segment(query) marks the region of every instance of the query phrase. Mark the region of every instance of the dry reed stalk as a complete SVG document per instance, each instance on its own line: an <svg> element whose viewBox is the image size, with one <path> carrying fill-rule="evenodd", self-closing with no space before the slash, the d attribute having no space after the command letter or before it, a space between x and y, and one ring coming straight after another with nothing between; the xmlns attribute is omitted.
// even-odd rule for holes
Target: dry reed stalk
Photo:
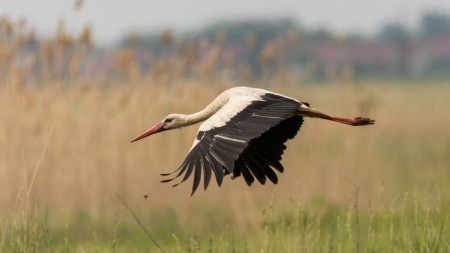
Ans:
<svg viewBox="0 0 450 253"><path fill-rule="evenodd" d="M85 25L79 37L79 41L84 47L89 49L93 47L94 42L93 41L92 29L92 25L88 24L86 25Z"/></svg>
<svg viewBox="0 0 450 253"><path fill-rule="evenodd" d="M52 42L49 40L44 40L40 42L39 53L40 58L41 66L40 74L42 81L41 85L47 83L50 79L55 66L55 57Z"/></svg>
<svg viewBox="0 0 450 253"><path fill-rule="evenodd" d="M117 56L116 63L117 68L120 72L124 76L129 79L132 71L131 69L133 68L132 66L135 61L134 55L134 51L129 48L125 48L120 50Z"/></svg>
<svg viewBox="0 0 450 253"><path fill-rule="evenodd" d="M76 11L80 11L83 6L83 0L75 0L73 5L73 9Z"/></svg>
<svg viewBox="0 0 450 253"><path fill-rule="evenodd" d="M353 85L354 83L354 70L352 66L350 65L345 65L342 70L342 71L340 79L340 83L345 86Z"/></svg>
<svg viewBox="0 0 450 253"><path fill-rule="evenodd" d="M71 80L75 80L79 71L80 70L83 59L83 53L79 51L75 51L70 58L68 64L69 69L68 74L69 79Z"/></svg>
<svg viewBox="0 0 450 253"><path fill-rule="evenodd" d="M173 36L173 32L171 28L170 27L166 27L162 33L161 33L160 37L160 41L163 45L167 46L171 45L174 39Z"/></svg>
<svg viewBox="0 0 450 253"><path fill-rule="evenodd" d="M130 213L141 228L149 239L158 249L161 253L163 253L165 252L153 237L147 229L143 224L137 215L129 206L126 202L120 195L116 195L116 196L119 200L125 207Z"/></svg>
<svg viewBox="0 0 450 253"><path fill-rule="evenodd" d="M50 132L45 144L43 148L40 156L33 171L32 177L26 193L27 207L29 203L29 201L30 196L34 183L35 179L41 165L41 163L47 151L48 147L53 135L54 126L54 122L50 128Z"/></svg>

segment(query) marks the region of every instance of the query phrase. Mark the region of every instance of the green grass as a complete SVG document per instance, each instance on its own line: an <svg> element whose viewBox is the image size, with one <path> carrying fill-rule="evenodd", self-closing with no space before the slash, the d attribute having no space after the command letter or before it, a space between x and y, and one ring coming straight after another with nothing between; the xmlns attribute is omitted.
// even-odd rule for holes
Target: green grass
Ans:
<svg viewBox="0 0 450 253"><path fill-rule="evenodd" d="M232 221L223 220L226 213L221 215L222 224L212 219L218 213L213 209L204 209L196 213L214 224L206 229L202 229L191 223L184 223L177 219L178 212L172 208L160 213L150 214L140 213L136 221L125 207L113 221L101 221L92 219L84 212L65 217L58 222L52 221L48 215L21 213L1 222L0 248L1 252L159 252L158 248L151 240L156 240L163 252L336 252L450 252L450 213L441 211L440 204L431 209L420 205L416 197L406 193L401 199L395 200L389 205L376 210L368 209L360 210L357 193L354 199L344 206L334 206L320 202L304 204L293 202L287 209L279 210L273 200L261 211L264 217L263 222L258 224L258 232L238 231ZM149 235L138 225L137 220L143 224Z"/></svg>
<svg viewBox="0 0 450 253"><path fill-rule="evenodd" d="M411 211L396 212L388 208L379 212L358 212L355 206L344 209L327 209L319 214L315 213L301 212L282 216L276 215L268 220L268 224L265 228L267 236L267 244L264 248L264 252L396 252L447 252L450 248L448 236L449 228L447 222L448 214L443 214L437 211L418 209Z"/></svg>

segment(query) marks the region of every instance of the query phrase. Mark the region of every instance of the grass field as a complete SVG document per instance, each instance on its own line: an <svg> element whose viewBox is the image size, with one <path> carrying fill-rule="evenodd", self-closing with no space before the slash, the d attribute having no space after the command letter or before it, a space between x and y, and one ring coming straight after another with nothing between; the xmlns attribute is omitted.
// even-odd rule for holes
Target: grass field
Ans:
<svg viewBox="0 0 450 253"><path fill-rule="evenodd" d="M119 198L125 201L164 252L450 252L450 246L450 130L450 119L447 114L450 98L450 86L436 82L417 83L357 82L355 86L321 85L278 86L269 88L310 103L315 107L338 116L368 116L377 120L374 126L356 128L307 118L297 137L289 143L283 160L286 170L279 177L279 184L247 187L243 179L225 179L222 188L212 185L206 192L201 190L190 198L191 181L174 188L160 182L160 174L176 169L191 146L197 127L166 132L132 144L129 140L171 112L190 113L201 109L227 85L209 86L181 80L169 88L147 83L106 88L94 83L63 89L55 85L40 89L14 87L5 82L0 85L0 207L0 252L159 252Z"/></svg>

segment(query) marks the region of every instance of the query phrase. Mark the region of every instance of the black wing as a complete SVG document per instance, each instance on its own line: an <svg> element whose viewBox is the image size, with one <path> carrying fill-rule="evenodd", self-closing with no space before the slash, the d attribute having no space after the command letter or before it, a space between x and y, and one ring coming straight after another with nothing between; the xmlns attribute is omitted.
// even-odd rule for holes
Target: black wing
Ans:
<svg viewBox="0 0 450 253"><path fill-rule="evenodd" d="M254 176L261 184L265 184L267 178L275 184L279 181L273 169L283 173L284 169L281 163L282 156L286 147L284 144L286 141L295 137L303 122L303 118L297 115L286 119L264 133L259 137L252 140L236 162L235 163L235 168L233 171L233 178L240 176L242 174L246 182L250 186L254 181Z"/></svg>
<svg viewBox="0 0 450 253"><path fill-rule="evenodd" d="M285 148L284 143L288 139L293 138L303 122L302 117L293 115L301 104L297 101L271 93L267 93L258 100L254 101L242 111L234 116L227 124L204 132L200 131L197 136L198 144L193 147L180 167L173 173L178 172L176 176L162 182L168 182L183 175L182 179L178 184L185 181L194 173L192 195L197 188L203 173L204 181L204 188L206 189L210 181L213 172L218 185L222 183L224 175L231 173L236 177L242 173L249 186L253 181L253 177L250 172L263 184L266 176L273 182L277 181L276 176L270 166L282 172L283 168L279 162ZM260 156L268 152L272 154L265 155L265 159L260 160ZM267 148L260 148L266 144Z"/></svg>

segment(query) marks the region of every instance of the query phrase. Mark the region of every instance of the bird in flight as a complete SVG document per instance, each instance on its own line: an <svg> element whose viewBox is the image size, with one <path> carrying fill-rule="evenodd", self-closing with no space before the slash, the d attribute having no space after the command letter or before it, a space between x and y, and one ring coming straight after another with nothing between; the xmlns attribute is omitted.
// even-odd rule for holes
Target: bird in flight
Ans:
<svg viewBox="0 0 450 253"><path fill-rule="evenodd" d="M285 171L281 162L287 140L294 138L302 125L304 117L323 119L354 126L361 126L374 124L374 120L368 118L358 117L351 119L332 116L313 108L307 103L286 96L262 89L246 87L233 87L223 92L201 111L189 115L181 114L170 114L157 124L135 138L131 142L137 141L156 133L188 126L204 121L199 127L196 138L186 158L179 168L171 173L161 175L166 176L174 175L170 178L161 182L169 182L177 178L181 178L175 186L185 181L193 174L193 184L191 196L197 190L203 176L203 184L206 191L213 173L219 187L222 183L224 176L231 174L232 179L241 176L250 187L256 178L261 184L265 184L267 178L276 185L278 179L274 170L281 172Z"/></svg>

